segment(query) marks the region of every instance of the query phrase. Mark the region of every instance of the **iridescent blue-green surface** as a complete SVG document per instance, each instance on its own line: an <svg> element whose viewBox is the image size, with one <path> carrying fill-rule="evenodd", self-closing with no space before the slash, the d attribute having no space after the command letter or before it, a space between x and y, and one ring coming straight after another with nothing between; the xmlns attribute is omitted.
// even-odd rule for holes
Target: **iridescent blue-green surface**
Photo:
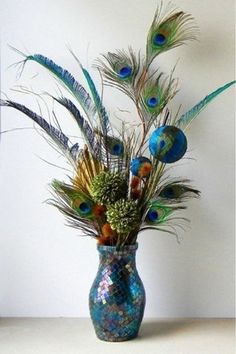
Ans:
<svg viewBox="0 0 236 354"><path fill-rule="evenodd" d="M96 333L98 338L107 341L123 341L131 339L137 336L143 316L145 304L145 292L143 284L137 272L135 261L135 256L138 245L126 246L120 250L116 250L116 248L111 246L98 246L100 261L98 272L90 291L89 300L90 313Z"/></svg>

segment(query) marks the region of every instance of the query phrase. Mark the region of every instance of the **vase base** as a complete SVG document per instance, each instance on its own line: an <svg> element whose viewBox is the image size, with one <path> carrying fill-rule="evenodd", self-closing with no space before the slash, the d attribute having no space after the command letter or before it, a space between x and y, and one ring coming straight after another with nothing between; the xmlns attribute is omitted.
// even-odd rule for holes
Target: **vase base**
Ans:
<svg viewBox="0 0 236 354"><path fill-rule="evenodd" d="M121 342L131 340L137 337L138 335L138 333L128 336L124 337L119 337L106 335L96 334L98 339L103 340L101 341L112 342Z"/></svg>

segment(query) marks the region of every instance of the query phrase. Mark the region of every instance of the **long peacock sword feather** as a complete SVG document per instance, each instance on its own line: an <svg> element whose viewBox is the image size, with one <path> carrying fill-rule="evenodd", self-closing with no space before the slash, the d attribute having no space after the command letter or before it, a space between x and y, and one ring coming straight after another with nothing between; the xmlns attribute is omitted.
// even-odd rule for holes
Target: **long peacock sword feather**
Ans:
<svg viewBox="0 0 236 354"><path fill-rule="evenodd" d="M235 80L230 82L219 88L210 94L208 95L191 109L180 117L176 122L175 125L180 128L185 130L193 120L209 103L220 94L230 87L231 86L236 83L236 81Z"/></svg>

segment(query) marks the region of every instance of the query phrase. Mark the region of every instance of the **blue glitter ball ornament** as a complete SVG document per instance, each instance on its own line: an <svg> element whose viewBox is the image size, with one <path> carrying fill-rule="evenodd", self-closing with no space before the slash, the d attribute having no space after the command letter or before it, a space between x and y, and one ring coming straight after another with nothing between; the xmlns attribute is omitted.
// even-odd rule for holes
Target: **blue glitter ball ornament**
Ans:
<svg viewBox="0 0 236 354"><path fill-rule="evenodd" d="M128 66L124 66L126 67L123 67L119 70L118 75L121 79L125 79L131 76L132 72L132 68Z"/></svg>
<svg viewBox="0 0 236 354"><path fill-rule="evenodd" d="M172 163L177 161L182 158L185 153L187 149L187 140L185 134L178 128L174 126L170 126L166 125L167 126L162 126L155 130L152 134L149 141L149 148L150 152L153 156L159 160L164 163Z"/></svg>
<svg viewBox="0 0 236 354"><path fill-rule="evenodd" d="M150 160L147 158L143 156L135 158L134 158L131 163L131 168L130 166L131 171L134 176L142 177L146 177L149 176L150 173L152 168L152 164Z"/></svg>

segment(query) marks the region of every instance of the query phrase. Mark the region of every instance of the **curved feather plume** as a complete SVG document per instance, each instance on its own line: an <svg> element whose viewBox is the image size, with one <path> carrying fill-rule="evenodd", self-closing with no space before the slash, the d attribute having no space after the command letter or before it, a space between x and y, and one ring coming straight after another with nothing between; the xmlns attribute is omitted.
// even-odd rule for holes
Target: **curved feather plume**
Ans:
<svg viewBox="0 0 236 354"><path fill-rule="evenodd" d="M92 95L96 109L96 111L98 115L101 128L102 131L105 136L107 135L110 129L110 125L108 115L100 97L97 91L96 87L92 78L88 71L81 65L81 68L84 75L86 79Z"/></svg>
<svg viewBox="0 0 236 354"><path fill-rule="evenodd" d="M54 61L41 54L36 54L27 56L23 53L12 47L12 49L16 51L25 57L25 61L24 59L23 64L24 66L27 61L31 60L36 62L44 67L48 70L54 75L65 85L78 101L86 114L91 120L94 115L94 106L90 96L83 86L79 83L69 71L56 64Z"/></svg>
<svg viewBox="0 0 236 354"><path fill-rule="evenodd" d="M82 133L86 143L87 143L90 151L97 157L99 156L100 152L99 146L93 130L87 120L85 120L78 109L71 100L64 97L60 97L62 98L54 98L54 99L68 110L72 115L76 121Z"/></svg>
<svg viewBox="0 0 236 354"><path fill-rule="evenodd" d="M220 94L231 86L235 84L236 83L235 79L234 81L230 82L219 88L210 94L208 95L190 110L184 114L176 121L175 125L178 127L182 129L186 129L193 120L209 103Z"/></svg>
<svg viewBox="0 0 236 354"><path fill-rule="evenodd" d="M192 16L181 11L177 11L173 9L169 11L167 8L164 12L162 6L158 7L156 12L148 34L147 42L146 46L147 56L147 61L149 65L157 55L163 52L173 48L181 45L188 40L193 40L196 38L194 34L194 30L197 31L193 24L193 20Z"/></svg>
<svg viewBox="0 0 236 354"><path fill-rule="evenodd" d="M4 100L0 99L0 106L6 106L11 107L23 113L29 117L41 127L58 146L61 150L66 151L70 151L69 149L68 142L69 140L67 136L60 130L54 127L50 124L43 118L23 105L13 101L9 100Z"/></svg>

